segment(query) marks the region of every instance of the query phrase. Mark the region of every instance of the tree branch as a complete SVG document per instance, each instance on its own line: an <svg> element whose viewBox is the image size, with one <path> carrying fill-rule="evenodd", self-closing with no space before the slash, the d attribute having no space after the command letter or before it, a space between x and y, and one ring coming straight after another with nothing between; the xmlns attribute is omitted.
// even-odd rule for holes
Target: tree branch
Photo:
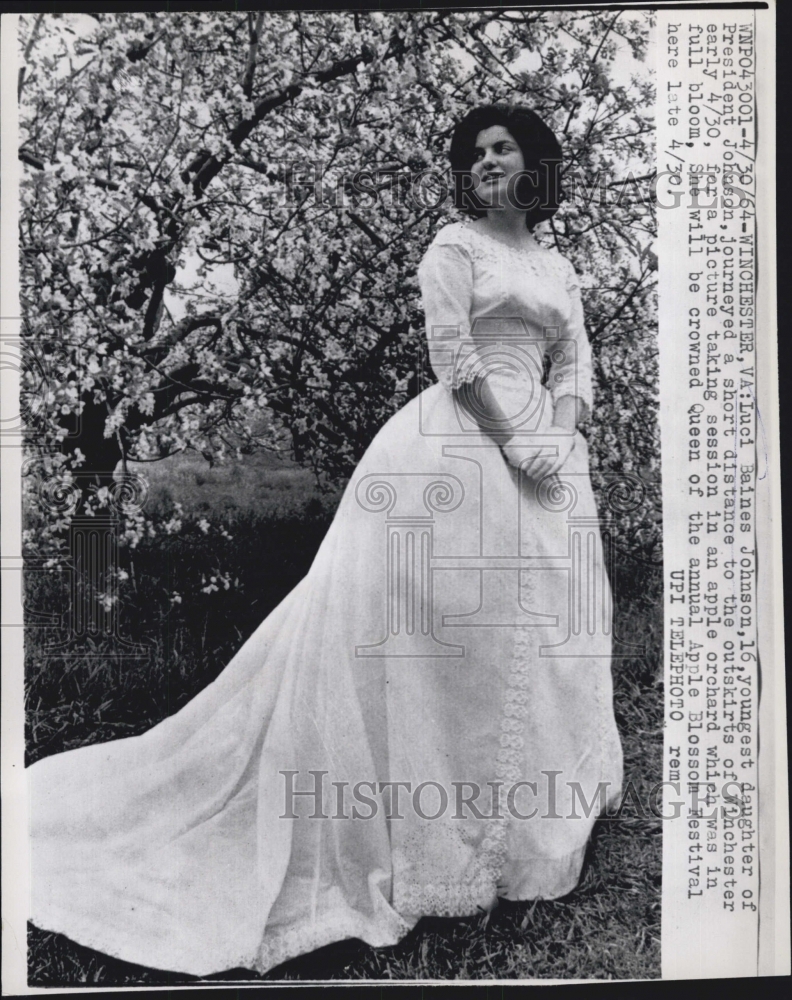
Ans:
<svg viewBox="0 0 792 1000"><path fill-rule="evenodd" d="M645 269L636 281L632 290L615 311L592 332L590 336L590 340L594 341L618 318L634 298L643 285L644 280L650 269Z"/></svg>
<svg viewBox="0 0 792 1000"><path fill-rule="evenodd" d="M259 11L254 28L251 12L248 15L248 19L250 39L246 69L245 70L242 78L241 83L245 96L249 98L251 97L256 66L257 55L264 22L264 11Z"/></svg>
<svg viewBox="0 0 792 1000"><path fill-rule="evenodd" d="M347 214L351 221L353 221L369 238L373 242L380 248L385 248L386 244L384 240L376 233L355 213L349 210Z"/></svg>
<svg viewBox="0 0 792 1000"><path fill-rule="evenodd" d="M127 51L126 55L130 62L134 63L141 60L146 57L149 52L164 34L164 30L160 30L148 43L142 42L133 44Z"/></svg>
<svg viewBox="0 0 792 1000"><path fill-rule="evenodd" d="M364 46L359 54L339 61L328 68L312 74L298 83L291 84L267 96L256 105L253 116L239 123L228 136L229 143L236 151L261 121L271 112L293 100L312 82L319 84L326 84L353 72L359 63L369 63L373 61L376 53L370 46ZM220 160L212 154L204 153L197 156L181 176L185 183L189 181L191 169L195 169L196 173L192 180L195 195L199 197L221 170L230 157Z"/></svg>
<svg viewBox="0 0 792 1000"><path fill-rule="evenodd" d="M45 162L34 156L23 149L18 150L18 159L23 162L39 170L45 170Z"/></svg>
<svg viewBox="0 0 792 1000"><path fill-rule="evenodd" d="M25 49L24 56L26 62L29 58L34 44L44 18L44 14L40 13L37 18ZM26 66L22 66L19 71L18 76L17 99L20 100L26 77Z"/></svg>
<svg viewBox="0 0 792 1000"><path fill-rule="evenodd" d="M18 149L18 159L23 162L39 170L44 170L46 166L46 162L23 149ZM114 191L120 190L120 185L95 175L88 175L88 180L92 183L101 188Z"/></svg>

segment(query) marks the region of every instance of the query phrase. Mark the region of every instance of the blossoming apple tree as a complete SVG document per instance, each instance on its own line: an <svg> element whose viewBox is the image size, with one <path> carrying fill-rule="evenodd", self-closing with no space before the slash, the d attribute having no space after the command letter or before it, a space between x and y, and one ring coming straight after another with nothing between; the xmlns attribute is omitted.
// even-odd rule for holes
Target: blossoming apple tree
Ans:
<svg viewBox="0 0 792 1000"><path fill-rule="evenodd" d="M231 451L286 446L324 480L343 480L384 421L429 382L416 273L418 262L438 226L453 215L445 156L454 122L476 103L525 102L554 126L565 148L564 183L569 199L539 238L571 258L581 276L598 383L590 434L595 475L626 474L640 477L650 502L620 516L625 540L650 555L657 542L657 458L652 169L652 84L642 64L650 35L647 16L609 11L499 11L223 13L109 13L79 16L40 14L21 18L19 87L23 202L20 220L26 404L36 453L50 471L81 471L101 496L120 461L154 460L191 447L213 460Z"/></svg>

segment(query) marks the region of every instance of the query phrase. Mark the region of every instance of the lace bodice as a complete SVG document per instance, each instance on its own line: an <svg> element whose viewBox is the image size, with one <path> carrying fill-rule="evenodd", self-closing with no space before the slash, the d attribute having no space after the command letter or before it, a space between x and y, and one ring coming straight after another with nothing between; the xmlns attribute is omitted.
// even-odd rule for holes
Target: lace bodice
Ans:
<svg viewBox="0 0 792 1000"><path fill-rule="evenodd" d="M535 396L540 390L544 357L548 355L550 363L547 387L555 402L564 395L575 395L591 407L592 395L591 349L585 330L578 278L570 262L558 253L538 246L520 249L509 247L476 227L474 222L458 222L447 225L438 233L422 259L418 272L425 314L431 366L438 380L450 390L482 373L497 372L493 383L501 398L510 391L524 398L527 387Z"/></svg>

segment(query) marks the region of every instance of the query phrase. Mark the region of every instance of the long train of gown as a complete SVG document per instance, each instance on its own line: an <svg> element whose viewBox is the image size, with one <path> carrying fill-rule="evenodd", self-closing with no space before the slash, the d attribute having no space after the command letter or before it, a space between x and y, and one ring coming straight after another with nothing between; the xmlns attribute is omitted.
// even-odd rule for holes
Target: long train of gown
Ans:
<svg viewBox="0 0 792 1000"><path fill-rule="evenodd" d="M445 386L433 384L384 425L360 462L307 576L263 622L216 679L184 708L142 735L48 756L28 769L31 810L32 922L103 952L150 967L203 975L239 966L264 971L294 956L349 936L376 946L395 944L423 914L466 915L491 906L498 895L511 899L558 898L575 887L596 811L584 808L604 786L608 800L619 792L622 753L613 717L610 666L610 607L585 442L580 434L560 480L544 492L506 463L499 449L475 427L460 438L457 405ZM410 782L397 803L387 782ZM477 811L459 803L478 789ZM425 784L415 809L413 791ZM318 788L321 795L289 795Z"/></svg>

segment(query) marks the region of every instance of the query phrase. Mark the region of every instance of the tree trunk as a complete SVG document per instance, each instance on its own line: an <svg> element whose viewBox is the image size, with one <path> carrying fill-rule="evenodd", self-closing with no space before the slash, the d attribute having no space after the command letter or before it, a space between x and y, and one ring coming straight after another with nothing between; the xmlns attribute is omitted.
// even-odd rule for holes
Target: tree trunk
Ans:
<svg viewBox="0 0 792 1000"><path fill-rule="evenodd" d="M87 491L111 486L116 467L123 456L117 435L105 437L104 430L107 418L107 404L98 404L91 398L85 398L82 412L79 416L69 415L62 423L69 433L62 443L62 449L65 453L74 455L78 449L86 459L77 470L77 478L84 496Z"/></svg>

